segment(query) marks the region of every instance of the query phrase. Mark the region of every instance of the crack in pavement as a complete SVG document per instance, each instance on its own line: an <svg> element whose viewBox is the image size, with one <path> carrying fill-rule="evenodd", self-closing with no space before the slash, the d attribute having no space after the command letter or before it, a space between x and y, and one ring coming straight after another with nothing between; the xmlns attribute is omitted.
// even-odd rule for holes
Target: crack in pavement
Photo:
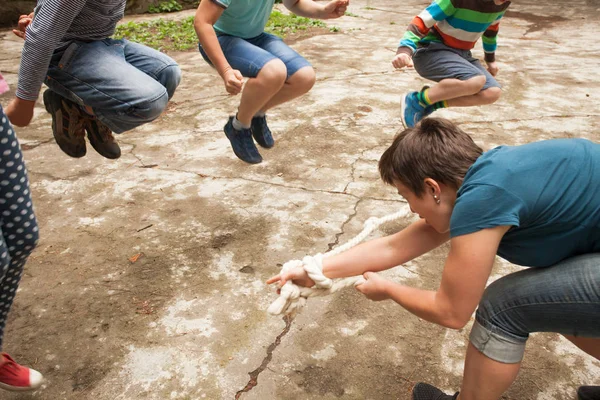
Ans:
<svg viewBox="0 0 600 400"><path fill-rule="evenodd" d="M335 247L339 244L339 240L341 236L345 233L345 227L357 214L357 209L359 205L362 201L364 199L360 198L359 198L357 202L355 204L353 209L353 213L349 215L342 225L339 232L335 235L335 241L328 244L328 249L327 251L329 252Z"/></svg>
<svg viewBox="0 0 600 400"><path fill-rule="evenodd" d="M281 342L281 339L289 332L293 318L287 315L283 317L284 322L285 320L286 325L282 332L276 337L275 341L268 346L267 350L267 354L263 360L260 366L254 370L248 373L250 377L248 382L245 387L237 392L234 399L237 400L243 395L241 394L251 391L254 387L258 385L258 375L265 370L272 359L273 351L278 347Z"/></svg>

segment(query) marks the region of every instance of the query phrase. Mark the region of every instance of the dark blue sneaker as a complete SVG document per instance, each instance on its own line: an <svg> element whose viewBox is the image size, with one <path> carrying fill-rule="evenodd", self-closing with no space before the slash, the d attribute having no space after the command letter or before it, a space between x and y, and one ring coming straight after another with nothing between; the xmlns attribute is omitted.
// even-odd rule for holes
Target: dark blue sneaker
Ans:
<svg viewBox="0 0 600 400"><path fill-rule="evenodd" d="M458 392L453 395L448 395L443 392L437 388L431 385L424 383L417 383L413 388L412 396L412 400L455 400L458 396Z"/></svg>
<svg viewBox="0 0 600 400"><path fill-rule="evenodd" d="M417 93L415 90L414 92L410 92L403 96L401 102L401 121L405 128L413 128L424 116L425 108L418 100Z"/></svg>
<svg viewBox="0 0 600 400"><path fill-rule="evenodd" d="M600 386L583 386L579 387L577 392L578 396L578 400L599 400L600 398Z"/></svg>
<svg viewBox="0 0 600 400"><path fill-rule="evenodd" d="M262 162L262 158L256 147L252 138L252 134L251 129L246 129L238 130L234 129L232 122L234 117L231 115L228 121L224 128L224 132L231 143L234 152L237 157L246 162L252 164L256 164Z"/></svg>
<svg viewBox="0 0 600 400"><path fill-rule="evenodd" d="M266 120L266 116L259 117L255 116L251 122L251 128L252 134L254 138L259 145L264 148L272 148L274 145L274 140L271 132L267 124Z"/></svg>

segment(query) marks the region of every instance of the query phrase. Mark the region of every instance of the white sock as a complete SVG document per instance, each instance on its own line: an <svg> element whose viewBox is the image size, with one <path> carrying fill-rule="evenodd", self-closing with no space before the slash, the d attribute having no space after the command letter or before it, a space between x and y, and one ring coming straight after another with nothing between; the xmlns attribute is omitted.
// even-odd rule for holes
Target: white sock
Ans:
<svg viewBox="0 0 600 400"><path fill-rule="evenodd" d="M267 114L265 112L261 111L257 112L254 116L255 117L263 117Z"/></svg>
<svg viewBox="0 0 600 400"><path fill-rule="evenodd" d="M232 123L234 129L240 131L238 130L246 129L250 129L250 126L247 126L243 124L237 119L237 115L236 115L233 120Z"/></svg>

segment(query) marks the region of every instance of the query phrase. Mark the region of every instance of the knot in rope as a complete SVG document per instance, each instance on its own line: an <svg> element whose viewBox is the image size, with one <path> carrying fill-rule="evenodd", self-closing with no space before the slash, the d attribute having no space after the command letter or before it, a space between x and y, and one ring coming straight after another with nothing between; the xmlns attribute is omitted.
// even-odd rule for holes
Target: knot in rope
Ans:
<svg viewBox="0 0 600 400"><path fill-rule="evenodd" d="M354 238L345 244L325 254L317 254L313 256L306 256L301 260L291 260L282 265L281 274L287 273L293 269L300 267L304 269L309 277L316 283L312 288L298 286L291 281L287 281L280 289L280 296L268 307L268 312L273 315L290 314L297 312L300 308L304 306L308 297L327 295L349 286L353 286L366 282L362 276L357 276L340 279L335 282L323 274L322 259L328 257L338 254L355 246L362 241L373 231L383 224L392 221L405 217L408 213L408 207L405 207L402 211L382 217L383 218L372 217L366 220L363 225L363 230Z"/></svg>

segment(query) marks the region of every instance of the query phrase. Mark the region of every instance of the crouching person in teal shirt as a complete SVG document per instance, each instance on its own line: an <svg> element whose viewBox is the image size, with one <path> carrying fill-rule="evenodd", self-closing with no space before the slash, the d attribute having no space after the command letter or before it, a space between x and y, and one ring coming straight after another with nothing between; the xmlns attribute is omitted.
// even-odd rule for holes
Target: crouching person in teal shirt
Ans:
<svg viewBox="0 0 600 400"><path fill-rule="evenodd" d="M395 187L421 219L396 234L365 243L338 255L323 259L323 274L331 279L363 274L367 281L356 288L372 300L393 300L418 317L449 328L460 329L467 324L477 307L476 318L471 331L460 394L448 395L423 382L413 388L414 400L442 399L479 400L499 399L516 378L529 334L533 332L559 332L581 349L600 360L600 145L581 139L549 140L518 146L502 146L484 153L465 132L446 120L430 118L399 134L380 159L379 168L382 180ZM437 291L419 290L383 279L375 273L406 263L448 241L450 248ZM486 288L496 255L521 266L532 267L500 278ZM313 284L301 267L286 274L273 277L267 283L284 282L291 279L305 286ZM598 399L600 387L586 386L579 389L580 400Z"/></svg>
<svg viewBox="0 0 600 400"><path fill-rule="evenodd" d="M274 4L274 0L257 1L245 0L201 0L195 19L195 27L200 43L199 49L205 60L215 68L223 80L228 93L235 95L242 92L241 101L236 115L229 118L224 130L237 157L248 163L260 163L262 158L255 145L253 139L263 148L270 148L275 144L264 114L270 109L298 97L310 90L315 83L315 73L310 63L284 43L281 39L264 31ZM324 5L317 4L311 0L283 0L284 5L292 12L300 16L323 19L337 18L344 15L349 0L334 0ZM248 78L243 89L244 77Z"/></svg>

